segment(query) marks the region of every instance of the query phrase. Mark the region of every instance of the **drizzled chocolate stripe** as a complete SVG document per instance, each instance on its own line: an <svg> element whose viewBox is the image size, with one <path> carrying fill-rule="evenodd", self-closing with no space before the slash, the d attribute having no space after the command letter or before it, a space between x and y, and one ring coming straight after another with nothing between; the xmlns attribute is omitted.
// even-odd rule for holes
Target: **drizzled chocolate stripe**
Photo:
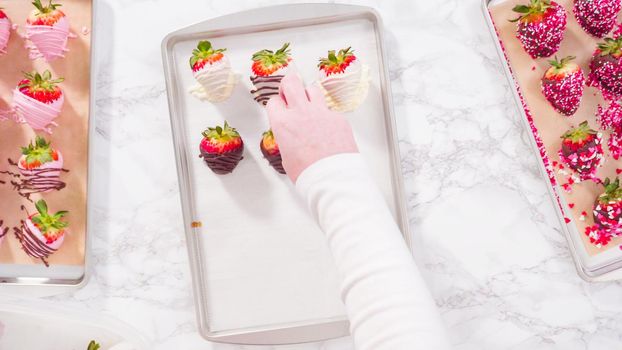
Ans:
<svg viewBox="0 0 622 350"><path fill-rule="evenodd" d="M18 239L22 246L22 248L26 254L34 258L41 259L44 264L49 268L49 264L46 259L51 255L56 252L56 249L52 249L46 244L38 239L35 235L28 227L25 222L26 221L21 220L21 225L19 228L15 226L14 231L15 237Z"/></svg>
<svg viewBox="0 0 622 350"><path fill-rule="evenodd" d="M4 237L8 233L9 229L8 227L3 228L3 220L0 220L0 238Z"/></svg>
<svg viewBox="0 0 622 350"><path fill-rule="evenodd" d="M264 157L268 160L269 164L279 173L282 174L286 174L286 172L283 166L282 161L282 157L280 153L281 152L274 154L270 154L265 148L262 141L261 143L260 141L260 148Z"/></svg>
<svg viewBox="0 0 622 350"><path fill-rule="evenodd" d="M19 195L31 201L30 196L36 193L41 193L55 190L59 191L66 187L66 183L60 180L59 173L62 172L69 172L68 170L60 168L50 168L46 169L41 169L25 170L19 169L20 173L19 174L8 171L4 171L0 173L8 174L17 180L11 180L11 183ZM12 160L8 159L9 164L16 167L19 165Z"/></svg>
<svg viewBox="0 0 622 350"><path fill-rule="evenodd" d="M231 173L243 158L244 145L235 150L226 153L220 154L215 154L209 153L202 151L200 157L204 159L210 169L215 173L220 175L227 174Z"/></svg>
<svg viewBox="0 0 622 350"><path fill-rule="evenodd" d="M254 95L254 100L265 106L270 98L273 96L278 95L279 86L284 75L271 75L273 76L264 77L256 76L250 77L251 82L255 85L255 89L250 92Z"/></svg>

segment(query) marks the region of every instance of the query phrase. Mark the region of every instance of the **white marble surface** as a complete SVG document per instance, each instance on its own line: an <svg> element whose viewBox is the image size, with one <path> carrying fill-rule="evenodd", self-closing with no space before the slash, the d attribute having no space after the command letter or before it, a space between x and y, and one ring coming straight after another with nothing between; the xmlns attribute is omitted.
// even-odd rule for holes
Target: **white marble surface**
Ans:
<svg viewBox="0 0 622 350"><path fill-rule="evenodd" d="M586 284L577 275L530 148L477 0L410 0L392 1L346 1L378 8L386 23L391 72L410 217L416 245L416 253L448 327L451 340L458 350L485 349L587 349L594 350L622 348L622 283ZM252 349L207 343L197 336L181 217L159 43L166 33L195 22L230 12L287 1L139 0L99 0L97 34L98 59L95 152L98 183L92 194L97 197L93 274L88 286L72 295L52 298L62 305L80 306L112 314L138 328L154 341L156 349ZM283 349L353 349L347 338L322 344L283 347Z"/></svg>

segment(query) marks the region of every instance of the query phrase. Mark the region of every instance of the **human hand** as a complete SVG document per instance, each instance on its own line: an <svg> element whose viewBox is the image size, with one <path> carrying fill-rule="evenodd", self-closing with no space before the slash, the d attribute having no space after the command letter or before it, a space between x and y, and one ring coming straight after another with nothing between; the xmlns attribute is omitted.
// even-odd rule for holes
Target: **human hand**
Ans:
<svg viewBox="0 0 622 350"><path fill-rule="evenodd" d="M283 166L291 180L295 183L302 172L317 161L335 155L343 153L358 153L358 148L356 144L350 124L343 115L329 110L326 104L324 95L318 86L314 85L306 89L301 80L295 72L291 72L282 79L279 95L272 97L266 106L271 126L282 156Z"/></svg>

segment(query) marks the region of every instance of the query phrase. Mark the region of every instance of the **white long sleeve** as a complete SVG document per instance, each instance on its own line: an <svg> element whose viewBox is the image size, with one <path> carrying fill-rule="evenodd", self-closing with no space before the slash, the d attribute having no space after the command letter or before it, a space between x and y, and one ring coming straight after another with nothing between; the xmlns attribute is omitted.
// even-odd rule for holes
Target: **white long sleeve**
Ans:
<svg viewBox="0 0 622 350"><path fill-rule="evenodd" d="M376 185L371 178L362 156L358 154L340 154L317 162L305 170L297 180L296 187L326 235L342 280L341 292L351 324L351 330L357 350L444 350L450 348L435 304L388 208Z"/></svg>

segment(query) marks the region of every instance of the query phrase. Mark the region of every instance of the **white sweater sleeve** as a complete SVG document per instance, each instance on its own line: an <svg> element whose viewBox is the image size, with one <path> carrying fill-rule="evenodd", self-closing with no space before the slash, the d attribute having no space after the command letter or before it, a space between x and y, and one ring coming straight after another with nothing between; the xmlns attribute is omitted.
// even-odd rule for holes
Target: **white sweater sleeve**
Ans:
<svg viewBox="0 0 622 350"><path fill-rule="evenodd" d="M378 188L371 178L362 156L358 154L340 154L319 161L307 168L299 177L295 186L326 235L342 280L341 292L351 324L351 330L357 350L441 350L449 349L448 341L436 306L389 210Z"/></svg>

